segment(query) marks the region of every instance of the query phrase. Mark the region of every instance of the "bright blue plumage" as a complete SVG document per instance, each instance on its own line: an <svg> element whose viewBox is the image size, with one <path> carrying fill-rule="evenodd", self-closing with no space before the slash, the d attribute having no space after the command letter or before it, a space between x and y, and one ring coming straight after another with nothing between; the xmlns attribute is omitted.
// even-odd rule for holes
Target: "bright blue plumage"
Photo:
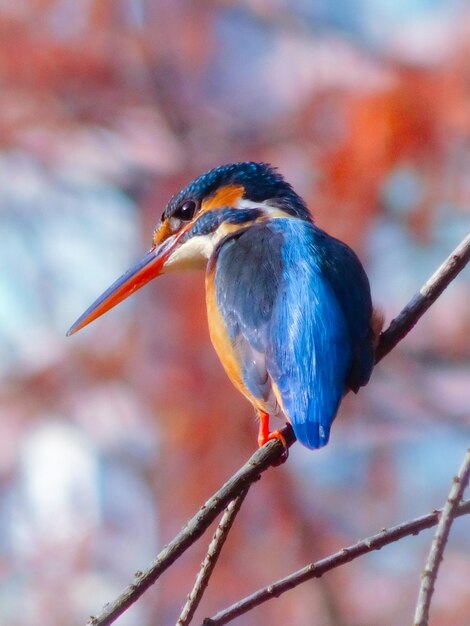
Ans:
<svg viewBox="0 0 470 626"><path fill-rule="evenodd" d="M223 366L234 384L252 403L259 416L258 444L263 445L271 437L284 438L280 432L270 432L269 417L284 414L291 423L299 441L312 449L325 445L342 396L348 388L356 391L368 381L373 367L375 338L380 328L372 328L372 310L369 284L363 268L353 251L315 226L306 204L276 169L265 163L243 162L220 166L196 178L170 200L153 235L153 246L136 265L128 271L97 299L68 331L72 334L104 313L158 275L172 269L207 266L206 295L210 336Z"/></svg>
<svg viewBox="0 0 470 626"><path fill-rule="evenodd" d="M277 387L282 408L292 425L297 438L309 448L319 448L328 442L330 428L345 390L349 387L355 390L369 379L373 363L373 353L370 335L371 304L367 278L356 256L346 245L331 237L309 222L288 218L278 218L259 223L224 240L210 262L215 265L215 286L218 306L240 362L244 382L251 395L265 403L269 414L275 413L273 387Z"/></svg>

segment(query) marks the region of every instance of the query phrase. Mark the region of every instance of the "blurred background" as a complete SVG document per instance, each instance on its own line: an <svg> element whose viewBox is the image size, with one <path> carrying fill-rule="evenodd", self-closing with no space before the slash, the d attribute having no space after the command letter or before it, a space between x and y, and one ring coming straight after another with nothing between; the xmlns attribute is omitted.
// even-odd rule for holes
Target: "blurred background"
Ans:
<svg viewBox="0 0 470 626"><path fill-rule="evenodd" d="M210 344L206 324L203 273L164 276L82 332L66 340L65 331L90 302L150 246L152 229L169 197L206 168L237 160L262 160L275 164L307 201L319 225L354 247L368 270L375 300L389 322L468 231L470 220L470 12L467 0L238 0L192 2L188 0L0 0L0 625L17 626L80 624L112 599L255 449L257 428L251 406L230 386ZM267 473L248 495L197 616L199 621L245 594L370 533L441 506L469 441L470 271L466 270L398 348L377 367L369 386L344 401L328 447L315 453L294 445L288 463ZM294 590L237 620L240 625L392 626L411 623L422 569L433 534L429 531L368 556ZM455 522L433 602L432 625L470 625L470 520ZM210 537L210 532L116 623L126 626L175 623Z"/></svg>

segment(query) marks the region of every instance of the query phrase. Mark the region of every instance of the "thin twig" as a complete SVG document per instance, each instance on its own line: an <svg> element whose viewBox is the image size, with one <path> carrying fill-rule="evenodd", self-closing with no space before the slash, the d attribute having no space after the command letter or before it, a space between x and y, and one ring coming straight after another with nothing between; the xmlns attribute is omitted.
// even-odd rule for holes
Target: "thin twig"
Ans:
<svg viewBox="0 0 470 626"><path fill-rule="evenodd" d="M390 324L386 331L381 334L377 349L375 362L377 363L393 349L411 330L423 315L470 260L470 231L462 241L434 273L399 314Z"/></svg>
<svg viewBox="0 0 470 626"><path fill-rule="evenodd" d="M429 617L429 613L434 587L437 577L439 566L442 560L444 550L452 524L470 477L470 448L468 448L462 464L459 470L458 475L454 477L447 501L442 511L423 573L416 609L414 622L415 626L427 626Z"/></svg>
<svg viewBox="0 0 470 626"><path fill-rule="evenodd" d="M164 571L188 549L205 531L227 504L241 493L250 485L259 479L261 474L281 458L285 451L284 446L280 440L273 439L257 450L251 457L201 508L168 545L164 547L160 553L145 571L136 573L134 580L113 602L106 605L98 616L90 616L87 623L91 626L108 626L138 599L160 576ZM291 427L286 427L281 431L289 447L295 440Z"/></svg>
<svg viewBox="0 0 470 626"><path fill-rule="evenodd" d="M230 530L244 500L248 492L249 488L248 486L239 496L230 502L225 510L211 542L209 545L207 553L202 563L194 585L189 595L186 603L175 626L186 626L190 623L204 593L223 546L228 536Z"/></svg>
<svg viewBox="0 0 470 626"><path fill-rule="evenodd" d="M144 572L138 572L133 581L113 602L106 605L98 616L91 616L87 623L91 626L108 626L143 594L173 562L181 556L204 532L222 510L249 485L258 479L263 472L280 460L285 451L283 446L279 440L272 440L255 452L246 464L232 476L222 488L214 494L184 528L160 553ZM466 237L426 283L421 290L392 322L387 330L381 335L376 354L376 363L393 349L396 345L411 329L442 292L470 260L470 233ZM291 426L286 426L282 431L289 447L295 440Z"/></svg>
<svg viewBox="0 0 470 626"><path fill-rule="evenodd" d="M318 578L327 572L372 551L380 549L385 546L408 536L417 534L424 530L437 524L442 511L442 509L382 531L372 536L366 538L325 558L310 564L294 573L259 590L213 616L204 620L203 626L220 626L226 623L268 600L278 596L306 581L313 578ZM467 500L457 507L455 516L470 514L470 500Z"/></svg>

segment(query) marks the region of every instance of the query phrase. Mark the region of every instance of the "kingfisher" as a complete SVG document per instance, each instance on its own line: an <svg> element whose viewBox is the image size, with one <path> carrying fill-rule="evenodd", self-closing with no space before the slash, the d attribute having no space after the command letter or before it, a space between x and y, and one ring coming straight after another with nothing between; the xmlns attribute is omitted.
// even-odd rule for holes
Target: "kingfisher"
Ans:
<svg viewBox="0 0 470 626"><path fill-rule="evenodd" d="M189 268L205 270L206 303L211 341L228 376L234 385L252 404L259 419L258 446L273 438L284 440L279 430L270 431L270 417L284 417L291 425L298 441L313 450L328 444L331 426L343 396L349 390L356 392L369 381L374 362L374 346L378 331L374 321L369 282L361 263L352 249L317 226L304 201L273 166L257 162L240 162L217 167L196 178L169 201L153 234L153 245L137 264L122 275L80 316L66 334L71 335L106 312L157 276L170 271Z"/></svg>

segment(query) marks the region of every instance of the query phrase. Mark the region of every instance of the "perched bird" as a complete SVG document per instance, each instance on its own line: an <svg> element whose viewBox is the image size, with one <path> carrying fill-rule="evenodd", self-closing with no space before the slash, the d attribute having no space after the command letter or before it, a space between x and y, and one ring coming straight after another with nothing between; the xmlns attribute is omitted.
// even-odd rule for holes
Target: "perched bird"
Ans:
<svg viewBox="0 0 470 626"><path fill-rule="evenodd" d="M97 318L158 275L173 270L187 268L206 268L206 300L211 340L227 374L237 389L252 403L260 419L258 441L260 446L273 437L283 438L279 431L269 432L269 416L286 416L298 440L308 448L320 448L328 442L331 426L343 395L350 389L355 392L368 382L373 367L375 334L369 284L361 263L351 249L316 226L303 200L274 168L264 163L244 162L217 167L198 177L169 201L153 234L153 245L140 261L113 284L83 313L68 331L69 336Z"/></svg>

